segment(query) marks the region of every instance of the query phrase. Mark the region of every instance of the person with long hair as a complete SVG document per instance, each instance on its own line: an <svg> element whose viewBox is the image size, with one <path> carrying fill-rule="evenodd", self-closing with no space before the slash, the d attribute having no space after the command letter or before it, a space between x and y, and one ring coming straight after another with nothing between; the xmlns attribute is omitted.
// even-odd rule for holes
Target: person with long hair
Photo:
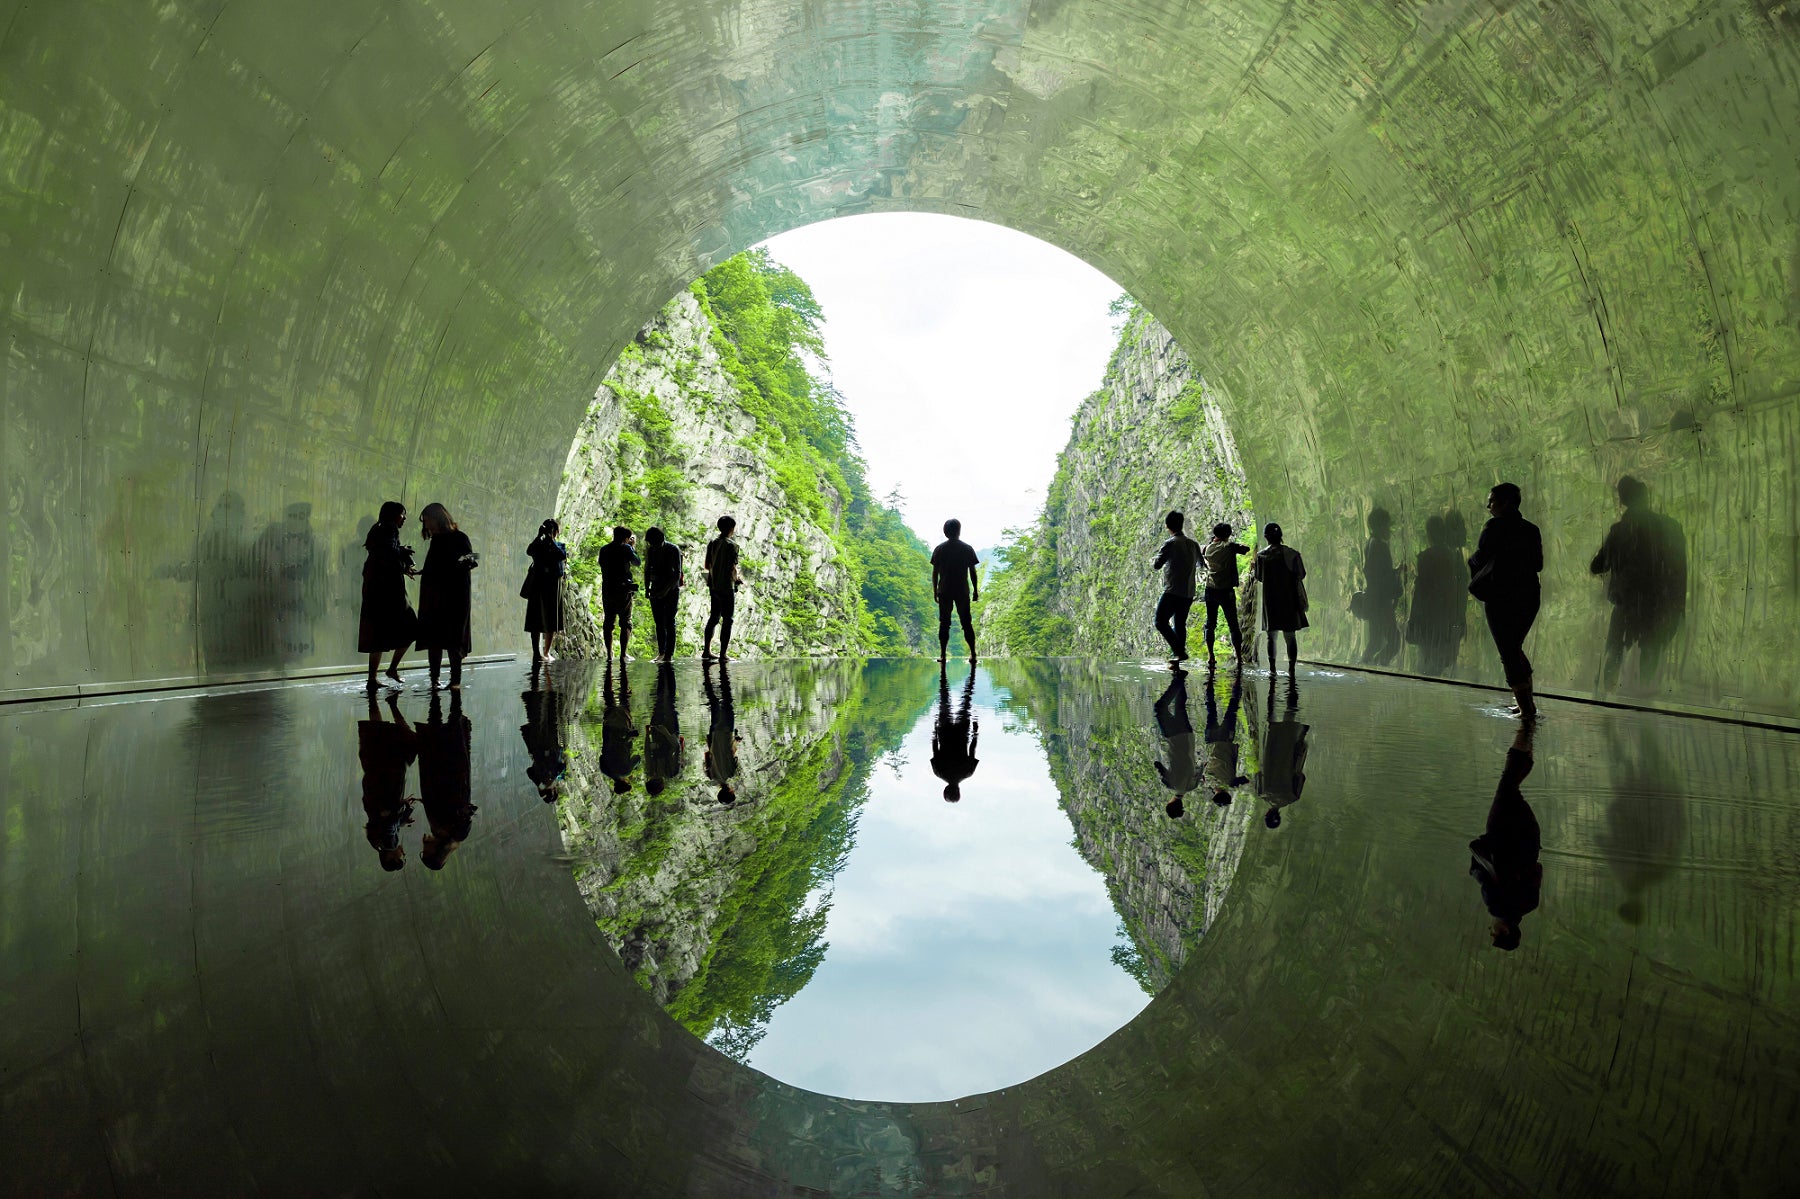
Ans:
<svg viewBox="0 0 1800 1199"><path fill-rule="evenodd" d="M1278 524L1272 522L1265 525L1263 533L1266 546L1255 556L1254 577L1261 585L1259 609L1260 622L1267 634L1271 677L1277 672L1276 633L1282 633L1287 647L1290 677L1295 674L1297 659L1297 630L1308 627L1307 600L1303 584L1306 572L1303 560L1298 551L1285 545L1283 531Z"/></svg>
<svg viewBox="0 0 1800 1199"><path fill-rule="evenodd" d="M471 596L471 573L480 563L467 535L462 533L442 503L427 504L420 514L421 533L430 543L421 575L417 646L427 650L432 688L438 687L441 658L447 651L450 661L449 685L452 690L461 690L461 663L472 647Z"/></svg>
<svg viewBox="0 0 1800 1199"><path fill-rule="evenodd" d="M526 551L531 563L521 595L527 602L524 629L532 635L532 662L556 660L552 650L557 633L563 629L563 583L568 555L567 546L556 537L561 528L555 518L546 518Z"/></svg>
<svg viewBox="0 0 1800 1199"><path fill-rule="evenodd" d="M367 690L377 690L377 670L383 651L393 651L386 676L397 687L403 682L397 668L413 640L417 619L407 599L405 578L418 574L412 568L413 550L399 542L399 533L406 520L406 507L395 500L383 503L376 523L369 529L364 545L367 555L364 566L358 640L358 651L368 654Z"/></svg>

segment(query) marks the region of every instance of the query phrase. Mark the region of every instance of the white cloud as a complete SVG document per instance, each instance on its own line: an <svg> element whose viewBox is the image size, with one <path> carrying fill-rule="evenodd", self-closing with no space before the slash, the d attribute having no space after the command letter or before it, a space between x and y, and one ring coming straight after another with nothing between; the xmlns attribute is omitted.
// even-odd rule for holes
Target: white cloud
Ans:
<svg viewBox="0 0 1800 1199"><path fill-rule="evenodd" d="M1036 512L1080 401L1099 386L1115 338L1107 306L1122 288L1066 252L1021 233L976 221L925 214L870 214L814 225L779 236L766 243L772 255L810 283L826 314L825 338L834 378L853 412L875 492L901 487L908 521L929 544L941 539L941 522L952 515L964 521L966 539L983 548L997 543L1003 528L1023 524Z"/></svg>

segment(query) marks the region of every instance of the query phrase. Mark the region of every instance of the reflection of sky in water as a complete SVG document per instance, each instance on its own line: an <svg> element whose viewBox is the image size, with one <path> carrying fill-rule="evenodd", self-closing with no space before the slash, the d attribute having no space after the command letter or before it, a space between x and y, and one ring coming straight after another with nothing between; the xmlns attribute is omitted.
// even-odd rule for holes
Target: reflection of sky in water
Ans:
<svg viewBox="0 0 1800 1199"><path fill-rule="evenodd" d="M930 764L935 704L902 742L897 771L890 756L873 771L854 849L837 879L825 938L830 948L809 984L776 1012L748 1063L784 1081L827 1094L898 1101L944 1100L1020 1082L1078 1055L1130 1020L1148 1001L1141 988L1110 959L1119 923L1101 876L1078 854L1042 752L1029 732L1006 732L987 673L980 672L976 697L979 765L957 804L946 803ZM952 702L959 700L962 678L952 677Z"/></svg>

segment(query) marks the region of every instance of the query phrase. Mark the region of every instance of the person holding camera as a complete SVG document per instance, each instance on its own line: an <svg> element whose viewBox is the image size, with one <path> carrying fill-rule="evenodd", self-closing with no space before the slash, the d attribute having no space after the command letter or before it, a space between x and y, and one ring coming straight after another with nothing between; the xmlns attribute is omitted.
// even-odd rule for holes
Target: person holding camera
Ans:
<svg viewBox="0 0 1800 1199"><path fill-rule="evenodd" d="M621 661L625 661L632 622L633 601L639 586L634 576L642 562L635 549L636 536L627 526L614 526L612 541L599 550L597 557L601 575L601 595L603 615L603 640L609 661L613 655L611 643L616 621L619 631L619 654Z"/></svg>

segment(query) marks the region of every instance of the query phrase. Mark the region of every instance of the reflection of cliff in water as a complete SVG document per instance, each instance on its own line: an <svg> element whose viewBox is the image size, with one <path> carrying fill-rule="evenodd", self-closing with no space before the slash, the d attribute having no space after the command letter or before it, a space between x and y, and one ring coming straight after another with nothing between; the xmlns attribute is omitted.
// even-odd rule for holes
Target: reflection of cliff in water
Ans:
<svg viewBox="0 0 1800 1199"><path fill-rule="evenodd" d="M648 795L641 773L622 795L601 771L602 696L592 693L571 733L568 769L558 810L579 888L604 935L645 989L690 1030L740 1060L754 1047L774 1009L805 986L822 958L831 882L851 848L871 766L900 743L935 695L932 665L917 659L808 665L732 663L729 674L737 737L736 803L721 805L701 766L710 726L699 673L686 666L674 673L681 753L679 766L656 796ZM651 724L659 689L653 663L631 665L631 717L639 731Z"/></svg>
<svg viewBox="0 0 1800 1199"><path fill-rule="evenodd" d="M1007 706L1018 720L1029 722L1042 744L1082 856L1103 873L1126 940L1115 951L1115 960L1155 995L1178 971L1188 952L1218 916L1243 851L1246 831L1260 813L1248 790L1235 790L1232 804L1220 807L1203 794L1190 795L1183 817L1172 819L1166 814L1167 793L1154 765L1163 748L1152 715L1153 698L1168 676L1147 676L1146 686L1123 685L1094 662L1016 658L987 664L996 682L1012 694ZM1258 741L1250 725L1256 682L1246 678L1237 734L1242 775L1255 776ZM1208 680L1197 671L1189 678L1194 727L1202 728ZM1217 710L1228 709L1228 680L1222 674L1217 680Z"/></svg>

